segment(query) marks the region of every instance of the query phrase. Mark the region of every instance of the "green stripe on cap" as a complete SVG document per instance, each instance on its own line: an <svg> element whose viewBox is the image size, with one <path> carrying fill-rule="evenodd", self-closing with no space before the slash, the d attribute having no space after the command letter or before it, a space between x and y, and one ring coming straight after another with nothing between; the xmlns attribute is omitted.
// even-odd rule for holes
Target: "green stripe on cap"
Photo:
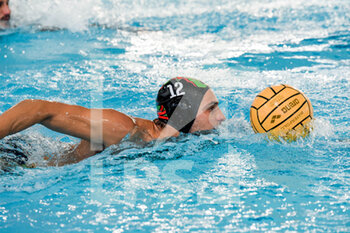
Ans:
<svg viewBox="0 0 350 233"><path fill-rule="evenodd" d="M191 81L198 87L202 88L206 88L207 86L207 85L200 81L196 79L190 78L186 78Z"/></svg>

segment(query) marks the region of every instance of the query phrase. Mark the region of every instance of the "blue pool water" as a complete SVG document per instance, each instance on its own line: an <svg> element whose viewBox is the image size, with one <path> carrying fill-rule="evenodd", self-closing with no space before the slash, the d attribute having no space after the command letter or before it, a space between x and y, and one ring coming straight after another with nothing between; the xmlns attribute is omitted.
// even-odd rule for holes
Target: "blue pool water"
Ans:
<svg viewBox="0 0 350 233"><path fill-rule="evenodd" d="M87 0L83 1L11 0L13 28L0 31L0 113L26 98L45 99L92 107L112 108L134 116L152 119L156 116L155 93L163 82L174 76L186 76L200 79L210 85L215 92L228 119L216 133L201 135L190 135L145 147L140 147L126 143L108 148L102 153L76 164L60 167L44 167L43 156L61 153L77 139L50 131L39 125L0 141L0 148L19 149L30 155L29 160L42 166L34 169L16 167L0 173L0 232L267 232L350 232L350 178L350 103L350 4L346 1L336 1L220 0L216 1L194 0L157 1L153 0ZM313 104L315 117L314 130L308 138L292 143L268 142L264 136L254 134L249 122L249 108L256 94L267 86L285 83L304 91ZM2 151L1 157L10 155Z"/></svg>

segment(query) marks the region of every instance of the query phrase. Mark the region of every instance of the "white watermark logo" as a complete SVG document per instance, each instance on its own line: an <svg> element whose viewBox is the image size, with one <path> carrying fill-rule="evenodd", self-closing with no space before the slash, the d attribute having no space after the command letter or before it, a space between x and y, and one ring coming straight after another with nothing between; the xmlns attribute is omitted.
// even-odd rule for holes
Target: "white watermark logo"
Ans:
<svg viewBox="0 0 350 233"><path fill-rule="evenodd" d="M196 165L194 161L186 159L182 159L166 161L162 168L151 162L144 159L138 160L127 160L116 166L123 167L123 171L119 171L119 174L112 174L112 177L117 175L118 179L113 183L111 183L111 173L104 173L104 165L102 160L91 160L91 171L90 175L91 187L91 200L101 205L120 204L124 204L132 207L138 204L148 202L144 199L152 199L164 205L169 204L173 205L188 202L195 203L201 205L231 205L239 203L240 191L239 185L240 179L240 174L228 174L231 172L220 165L222 158L208 168L209 171L198 174L198 171L194 172ZM226 156L237 152L227 145ZM196 177L182 177L183 173L189 174L194 173ZM107 188L111 186L114 190Z"/></svg>

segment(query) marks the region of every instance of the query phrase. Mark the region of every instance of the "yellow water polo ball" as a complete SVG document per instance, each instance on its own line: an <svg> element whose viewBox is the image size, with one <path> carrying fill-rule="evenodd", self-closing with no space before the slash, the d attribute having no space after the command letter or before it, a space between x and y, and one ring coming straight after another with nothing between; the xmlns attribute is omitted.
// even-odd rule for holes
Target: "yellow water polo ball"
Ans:
<svg viewBox="0 0 350 233"><path fill-rule="evenodd" d="M266 88L257 95L252 104L250 110L250 120L253 130L257 133L267 133L270 139L277 139L282 138L288 141L293 141L300 137L304 137L308 135L310 131L311 125L310 123L313 118L313 109L310 101L302 92L288 85L280 84L282 85L271 86Z"/></svg>

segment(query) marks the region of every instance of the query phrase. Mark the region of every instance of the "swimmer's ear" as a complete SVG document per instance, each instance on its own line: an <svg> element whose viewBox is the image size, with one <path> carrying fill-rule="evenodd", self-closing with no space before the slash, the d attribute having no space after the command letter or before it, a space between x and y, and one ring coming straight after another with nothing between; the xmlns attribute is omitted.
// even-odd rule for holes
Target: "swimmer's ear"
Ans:
<svg viewBox="0 0 350 233"><path fill-rule="evenodd" d="M160 129L162 129L167 125L165 123L161 121L157 118L153 120L154 124Z"/></svg>

